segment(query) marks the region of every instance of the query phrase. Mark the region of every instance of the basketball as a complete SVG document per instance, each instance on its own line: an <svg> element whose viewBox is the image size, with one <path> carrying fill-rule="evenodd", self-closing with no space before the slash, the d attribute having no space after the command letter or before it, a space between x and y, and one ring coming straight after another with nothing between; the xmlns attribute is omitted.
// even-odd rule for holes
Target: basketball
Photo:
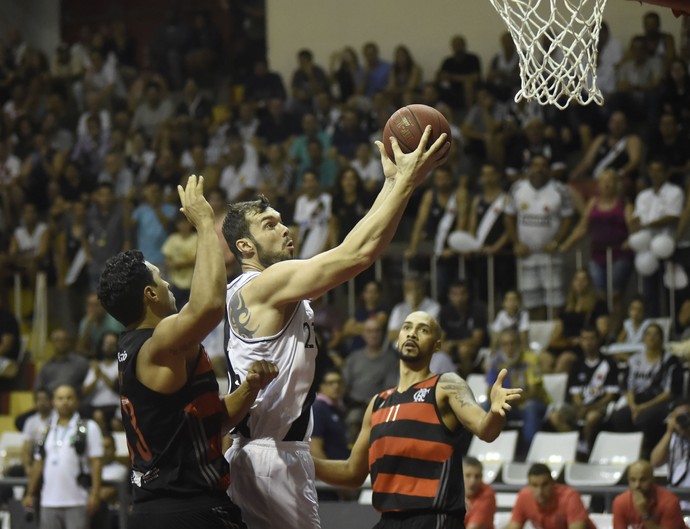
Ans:
<svg viewBox="0 0 690 529"><path fill-rule="evenodd" d="M396 138L403 153L409 153L416 149L427 125L432 125L432 131L428 142L429 146L443 133L447 133L447 142L451 143L451 132L448 122L441 112L432 107L421 104L412 104L397 110L388 120L383 131L383 141L387 154L391 160L394 160L394 155L390 140L391 135Z"/></svg>

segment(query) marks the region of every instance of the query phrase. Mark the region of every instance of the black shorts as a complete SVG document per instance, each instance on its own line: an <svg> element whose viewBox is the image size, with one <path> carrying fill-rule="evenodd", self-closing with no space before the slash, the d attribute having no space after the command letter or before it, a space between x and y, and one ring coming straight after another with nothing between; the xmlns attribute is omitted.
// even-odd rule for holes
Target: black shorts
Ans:
<svg viewBox="0 0 690 529"><path fill-rule="evenodd" d="M383 513L380 521L375 525L373 529L465 529L464 520L465 512L442 513L426 512L402 513L396 512L394 513Z"/></svg>
<svg viewBox="0 0 690 529"><path fill-rule="evenodd" d="M227 504L190 510L183 512L153 513L145 512L138 513L134 512L129 516L128 529L248 529L242 520L241 511L237 506L228 501Z"/></svg>

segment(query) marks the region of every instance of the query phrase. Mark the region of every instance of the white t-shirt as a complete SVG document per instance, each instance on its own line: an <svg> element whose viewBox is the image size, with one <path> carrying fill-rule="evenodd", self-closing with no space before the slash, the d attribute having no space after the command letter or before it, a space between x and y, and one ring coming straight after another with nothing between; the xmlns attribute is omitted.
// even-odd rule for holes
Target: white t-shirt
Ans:
<svg viewBox="0 0 690 529"><path fill-rule="evenodd" d="M239 167L231 165L226 166L221 173L219 185L226 191L228 200L230 202L234 201L241 193L247 189L256 189L259 183L259 177L260 173L258 164L254 158L245 155L245 159Z"/></svg>
<svg viewBox="0 0 690 529"><path fill-rule="evenodd" d="M514 316L509 315L506 310L503 309L499 311L491 325L491 331L493 334L497 334L507 329L513 329L519 332L528 331L529 329L529 316L528 311L520 309Z"/></svg>
<svg viewBox="0 0 690 529"><path fill-rule="evenodd" d="M4 161L0 160L0 185L11 184L20 173L21 167L21 161L17 156L10 154Z"/></svg>
<svg viewBox="0 0 690 529"><path fill-rule="evenodd" d="M318 197L311 199L305 195L300 195L297 199L295 204L294 223L299 226L299 243L300 247L299 258L303 259L307 259L316 255L322 251L327 240L329 228L329 223L332 213L332 198L330 194L326 193L321 193Z"/></svg>
<svg viewBox="0 0 690 529"><path fill-rule="evenodd" d="M566 187L558 181L551 180L539 189L534 188L527 178L514 183L510 190L508 203L505 210L506 214L516 218L518 240L533 251L539 251L552 240L558 231L563 218L571 217L574 213L570 195Z"/></svg>
<svg viewBox="0 0 690 529"><path fill-rule="evenodd" d="M635 201L633 216L639 218L640 222L645 225L662 218L666 216L680 216L682 212L684 197L682 189L674 184L667 182L660 187L658 193L652 188L648 188L640 192ZM673 236L675 231L675 227L671 225L660 228L653 229L653 234L666 233Z"/></svg>
<svg viewBox="0 0 690 529"><path fill-rule="evenodd" d="M22 435L25 441L37 444L42 442L48 430L52 414L45 419L41 417L39 413L35 413L28 418L25 422L22 431Z"/></svg>
<svg viewBox="0 0 690 529"><path fill-rule="evenodd" d="M43 476L43 486L41 496L41 506L55 508L85 506L88 499L89 491L77 484L77 479L82 467L86 473L90 473L90 467L89 458L103 457L103 449L102 436L99 428L93 420L85 420L87 429L85 454L81 458L81 463L73 445L73 439L77 433L77 423L79 415L75 414L66 426L57 426L57 416L53 417L45 445L45 456Z"/></svg>
<svg viewBox="0 0 690 529"><path fill-rule="evenodd" d="M93 391L87 398L86 401L89 405L96 407L111 406L116 406L120 404L120 400L119 393L115 391L104 382L103 379L99 378ZM110 380L117 380L118 376L118 364L116 359L108 363L104 361L99 361L99 368ZM83 385L85 386L91 384L96 378L95 370L91 366L84 380Z"/></svg>

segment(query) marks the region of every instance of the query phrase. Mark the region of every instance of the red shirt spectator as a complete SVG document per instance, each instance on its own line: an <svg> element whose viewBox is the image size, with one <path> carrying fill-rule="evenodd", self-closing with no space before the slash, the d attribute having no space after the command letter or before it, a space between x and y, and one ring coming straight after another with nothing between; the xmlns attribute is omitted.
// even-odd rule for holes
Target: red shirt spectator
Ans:
<svg viewBox="0 0 690 529"><path fill-rule="evenodd" d="M494 529L494 525L493 521L496 510L496 500L495 493L492 487L482 482L478 488L477 492L471 496L466 496L467 511L465 517L465 527L468 529Z"/></svg>

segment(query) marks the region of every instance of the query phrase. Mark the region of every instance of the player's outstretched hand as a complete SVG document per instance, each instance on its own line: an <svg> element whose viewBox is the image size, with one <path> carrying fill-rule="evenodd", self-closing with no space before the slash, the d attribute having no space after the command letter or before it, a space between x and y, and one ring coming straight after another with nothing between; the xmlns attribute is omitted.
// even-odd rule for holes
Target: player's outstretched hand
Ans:
<svg viewBox="0 0 690 529"><path fill-rule="evenodd" d="M431 170L445 161L450 147L446 133L441 134L433 144L426 148L433 129L429 124L425 129L416 149L409 153L403 153L395 137L391 137L391 146L394 153L395 163L388 158L382 142L377 141L376 144L380 151L384 174L388 177L398 175L402 178L409 180L412 185L416 186L420 184Z"/></svg>
<svg viewBox="0 0 690 529"><path fill-rule="evenodd" d="M185 189L180 185L177 186L178 194L180 198L181 206L180 210L186 217L192 225L198 228L205 221L213 221L214 217L214 213L212 208L205 198L203 192L204 176L191 175L188 179Z"/></svg>
<svg viewBox="0 0 690 529"><path fill-rule="evenodd" d="M504 380L508 373L506 369L502 369L499 373L496 381L492 387L490 395L491 405L491 412L499 415L505 418L506 412L512 409L510 402L521 398L523 389L519 388L504 388L503 385Z"/></svg>
<svg viewBox="0 0 690 529"><path fill-rule="evenodd" d="M248 371L246 379L248 385L251 390L259 390L265 388L278 374L278 367L272 362L261 360L252 363Z"/></svg>

